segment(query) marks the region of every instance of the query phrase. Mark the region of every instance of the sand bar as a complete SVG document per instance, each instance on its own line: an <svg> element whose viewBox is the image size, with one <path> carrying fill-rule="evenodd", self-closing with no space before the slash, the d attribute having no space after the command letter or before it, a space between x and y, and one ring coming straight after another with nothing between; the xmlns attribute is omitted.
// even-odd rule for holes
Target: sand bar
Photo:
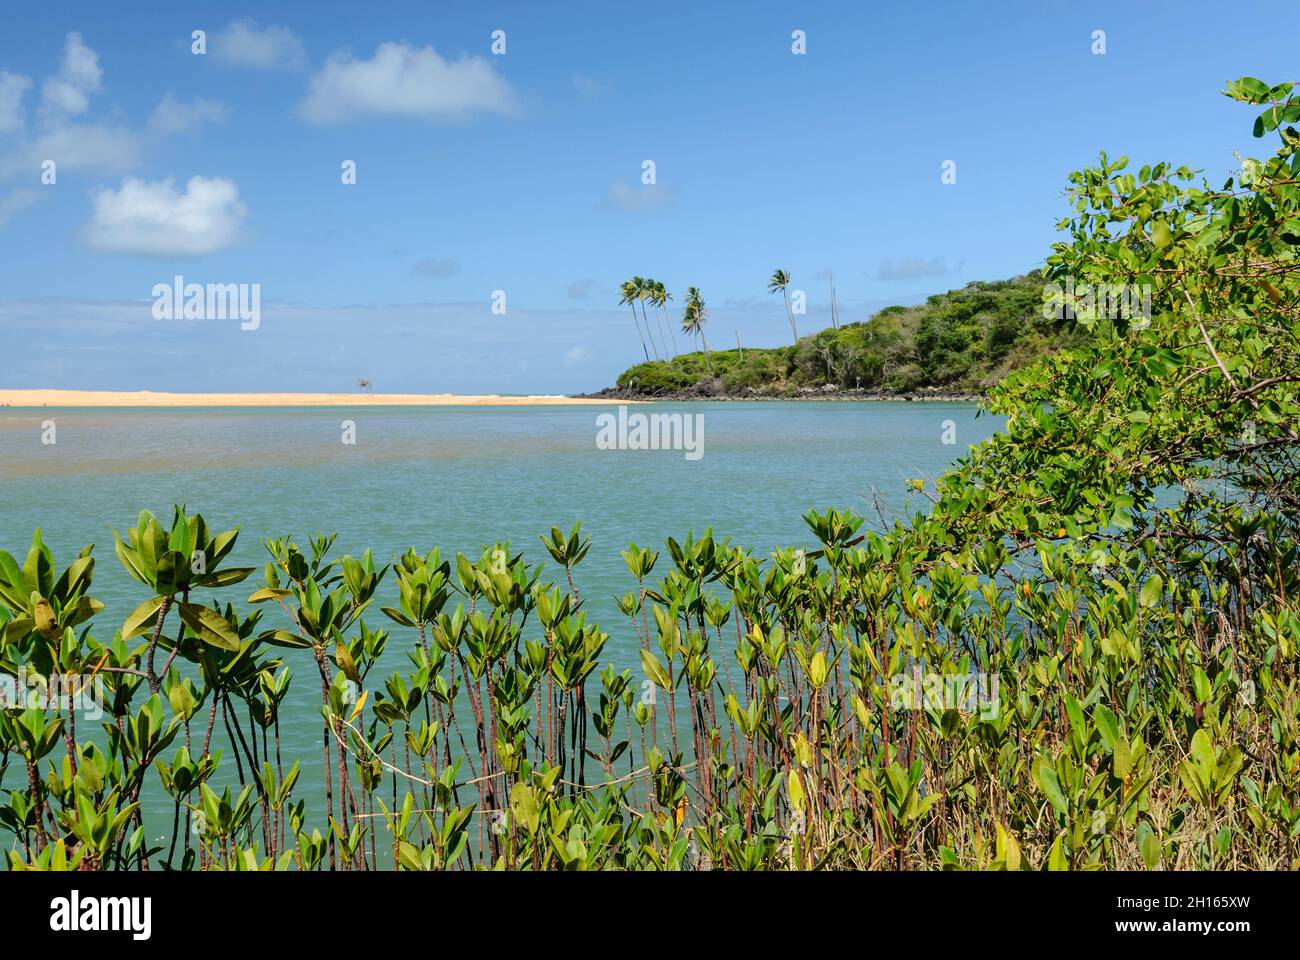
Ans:
<svg viewBox="0 0 1300 960"><path fill-rule="evenodd" d="M341 406L523 406L546 405L611 405L635 401L576 398L559 395L535 395L529 396L495 395L327 393L175 393L144 391L129 392L41 389L0 389L0 406L19 407L318 407Z"/></svg>

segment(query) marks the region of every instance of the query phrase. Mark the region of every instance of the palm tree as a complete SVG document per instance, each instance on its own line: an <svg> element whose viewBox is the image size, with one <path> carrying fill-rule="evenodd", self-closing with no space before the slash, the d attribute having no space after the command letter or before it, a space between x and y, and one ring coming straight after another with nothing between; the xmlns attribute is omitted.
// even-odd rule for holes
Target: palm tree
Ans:
<svg viewBox="0 0 1300 960"><path fill-rule="evenodd" d="M788 319L791 327L796 346L798 342L797 328L791 308L788 289L791 279L789 273L781 269L777 269L773 272L768 285L769 293L773 293L779 290L783 293Z"/></svg>
<svg viewBox="0 0 1300 960"><path fill-rule="evenodd" d="M655 307L655 319L654 332L659 336L659 346L663 346L663 359L671 359L668 355L668 338L663 335L663 321L659 319L659 296L656 290L658 290L659 282L646 276L641 282L641 317L646 320L646 325L650 325L650 317L646 315L646 304Z"/></svg>
<svg viewBox="0 0 1300 960"><path fill-rule="evenodd" d="M632 306L633 317L637 332L643 348L643 353L647 362L649 361L649 352L646 347L645 339L641 332L641 328L637 319L635 306L636 290L633 281L624 281L620 287L621 296L619 305L628 304Z"/></svg>
<svg viewBox="0 0 1300 960"><path fill-rule="evenodd" d="M707 319L706 307L698 288L689 287L686 294L685 305L682 321L682 328L685 333L698 335L702 343L708 365L711 372L711 359L704 332L704 326Z"/></svg>
<svg viewBox="0 0 1300 960"><path fill-rule="evenodd" d="M663 283L656 281L654 283L655 305L660 313L661 323L668 331L671 336L674 356L678 355L678 350L672 325L667 322L667 304L673 297L667 290Z"/></svg>
<svg viewBox="0 0 1300 960"><path fill-rule="evenodd" d="M645 302L650 296L652 281L639 276L634 276L631 282L634 288L636 301L641 302L642 319L653 350L656 355L656 360L660 359L659 354L659 348L655 341L652 329L650 326L645 308ZM666 356L667 351L665 346L664 352Z"/></svg>

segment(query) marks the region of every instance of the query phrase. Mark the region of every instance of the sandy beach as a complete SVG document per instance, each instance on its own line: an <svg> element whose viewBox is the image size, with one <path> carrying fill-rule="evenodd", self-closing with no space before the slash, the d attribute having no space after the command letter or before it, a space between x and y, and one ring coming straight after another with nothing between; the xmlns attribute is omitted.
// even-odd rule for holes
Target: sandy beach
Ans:
<svg viewBox="0 0 1300 960"><path fill-rule="evenodd" d="M529 396L495 395L326 393L174 393L143 391L130 392L41 389L0 389L0 406L15 407L278 407L445 406L611 405L630 402L625 400L576 398L559 395L533 395Z"/></svg>

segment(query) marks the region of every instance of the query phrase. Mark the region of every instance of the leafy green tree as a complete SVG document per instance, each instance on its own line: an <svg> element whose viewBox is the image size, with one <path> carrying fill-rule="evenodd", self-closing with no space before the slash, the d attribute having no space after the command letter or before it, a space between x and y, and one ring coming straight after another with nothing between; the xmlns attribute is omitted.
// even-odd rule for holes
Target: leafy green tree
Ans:
<svg viewBox="0 0 1300 960"><path fill-rule="evenodd" d="M1254 125L1257 137L1276 130L1281 144L1268 160L1242 159L1240 173L1217 188L1196 178L1192 170L1162 162L1130 172L1128 159L1101 157L1097 166L1071 175L1067 196L1074 211L1058 225L1070 234L1047 260L1043 276L1058 289L1136 289L1149 291L1153 316L1093 316L1077 301L1070 304L1090 335L1078 348L1011 375L993 392L988 407L1009 417L1008 431L990 440L947 483L954 496L941 500L935 521L955 529L999 527L1021 539L1064 527L1070 534L1097 537L1135 528L1160 550L1173 572L1196 556L1223 562L1254 548L1241 527L1259 509L1273 509L1291 531L1300 512L1297 447L1300 442L1300 256L1300 147L1294 127L1300 107L1289 83L1273 86L1247 77L1228 85L1227 96L1265 109ZM1161 490L1186 490L1184 501L1173 509L1156 509ZM991 496L976 510L964 490L985 484Z"/></svg>

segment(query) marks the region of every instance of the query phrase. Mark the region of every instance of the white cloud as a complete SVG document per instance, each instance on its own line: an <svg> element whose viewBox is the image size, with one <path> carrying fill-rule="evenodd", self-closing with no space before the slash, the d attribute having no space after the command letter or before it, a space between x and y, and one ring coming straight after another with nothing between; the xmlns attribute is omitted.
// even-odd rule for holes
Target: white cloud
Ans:
<svg viewBox="0 0 1300 960"><path fill-rule="evenodd" d="M566 354L564 358L564 364L567 366L575 366L588 360L591 356L590 352L583 346L578 345L570 349Z"/></svg>
<svg viewBox="0 0 1300 960"><path fill-rule="evenodd" d="M410 117L431 120L457 119L479 110L507 115L515 110L516 98L513 88L486 58L466 55L455 61L445 60L431 47L414 48L406 43L382 43L371 60L355 60L347 50L333 54L321 70L310 77L308 94L299 107L304 118L316 123L335 123L368 116Z"/></svg>
<svg viewBox="0 0 1300 960"><path fill-rule="evenodd" d="M227 64L265 70L276 69L298 70L306 64L305 50L300 39L287 28L277 26L261 27L253 20L246 19L232 22L220 33L210 39L210 54L214 59Z"/></svg>
<svg viewBox="0 0 1300 960"><path fill-rule="evenodd" d="M119 190L103 189L93 193L94 212L91 220L83 227L82 236L87 245L105 252L144 254L162 256L192 256L210 253L232 246L241 239L240 230L248 211L240 201L236 184L230 179L195 176L189 180L183 193L178 192L171 178L154 183L127 176Z"/></svg>
<svg viewBox="0 0 1300 960"><path fill-rule="evenodd" d="M89 95L99 91L102 74L97 53L84 44L79 33L73 32L66 36L62 62L58 73L46 79L42 89L43 106L51 116L75 116L85 112L89 105Z"/></svg>
<svg viewBox="0 0 1300 960"><path fill-rule="evenodd" d="M199 99L187 103L179 100L168 92L154 110L150 120L150 128L159 133L181 133L207 123L223 123L228 117L228 111L225 105L215 101Z"/></svg>
<svg viewBox="0 0 1300 960"><path fill-rule="evenodd" d="M14 215L34 205L39 199L39 193L33 189L23 189L0 198L0 227L4 226Z"/></svg>
<svg viewBox="0 0 1300 960"><path fill-rule="evenodd" d="M18 130L23 126L23 118L21 102L26 90L31 87L31 80L26 76L0 71L0 133Z"/></svg>
<svg viewBox="0 0 1300 960"><path fill-rule="evenodd" d="M102 75L97 54L86 46L78 32L67 34L59 69L44 80L41 91L40 123L30 130L25 126L21 100L32 82L26 77L0 72L0 130L12 133L10 137L0 141L0 181L20 176L37 177L45 161L55 161L58 172L81 170L115 173L129 169L138 160L139 146L137 134L115 123L75 119L89 109L91 94L100 91Z"/></svg>
<svg viewBox="0 0 1300 960"><path fill-rule="evenodd" d="M76 170L116 173L130 169L138 159L139 148L136 136L126 129L98 123L61 124L32 140L19 139L11 150L0 154L0 180L21 176L39 176L42 163L47 160L55 161L59 173Z"/></svg>

